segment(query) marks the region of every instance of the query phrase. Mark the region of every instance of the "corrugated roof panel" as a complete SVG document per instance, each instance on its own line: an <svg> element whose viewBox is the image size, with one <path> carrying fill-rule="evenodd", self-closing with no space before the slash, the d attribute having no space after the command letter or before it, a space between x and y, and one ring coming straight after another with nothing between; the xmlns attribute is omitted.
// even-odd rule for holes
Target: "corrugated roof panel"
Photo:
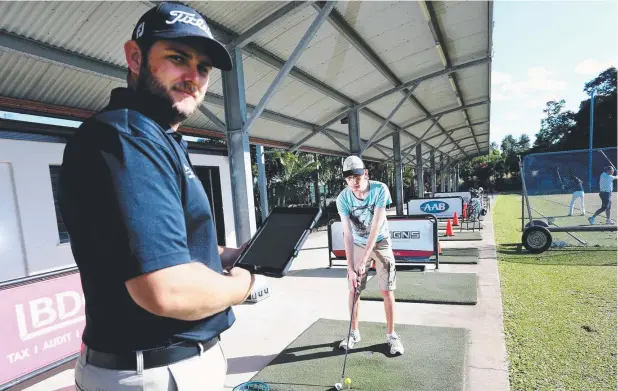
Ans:
<svg viewBox="0 0 618 391"><path fill-rule="evenodd" d="M440 124L446 129L453 128L466 125L465 124L464 118L461 110L456 110L456 111L443 115L440 120ZM457 105L456 101L455 104L450 105L445 107L444 110L455 108Z"/></svg>
<svg viewBox="0 0 618 391"><path fill-rule="evenodd" d="M443 33L445 43L445 49L454 64L469 61L475 58L480 58L486 55L489 51L487 47L488 37L487 26L488 2L442 2L434 7L440 28Z"/></svg>
<svg viewBox="0 0 618 391"><path fill-rule="evenodd" d="M198 11L208 20L214 21L239 34L245 31L261 20L289 3L285 1L213 1L209 2L205 1L192 1L185 3Z"/></svg>
<svg viewBox="0 0 618 391"><path fill-rule="evenodd" d="M221 72L217 69L212 68L211 75L210 75L208 91L209 92L222 96L223 95L222 78Z"/></svg>
<svg viewBox="0 0 618 391"><path fill-rule="evenodd" d="M307 135L311 131L295 127L281 123L260 118L256 122L252 130L251 137L256 137L292 143L301 138Z"/></svg>
<svg viewBox="0 0 618 391"><path fill-rule="evenodd" d="M113 88L123 86L122 82L96 76L91 73L83 72L27 57L20 56L14 53L0 50L0 63L4 64L0 69L0 91L6 96L89 110L99 110L109 102L109 94Z"/></svg>
<svg viewBox="0 0 618 391"><path fill-rule="evenodd" d="M366 1L362 2L339 2L336 7L347 23L351 25L392 71L404 82L434 71L436 67L441 65L440 59L435 50L432 35L417 3L413 2L404 2Z"/></svg>
<svg viewBox="0 0 618 391"><path fill-rule="evenodd" d="M464 137L470 136L470 131L467 127L466 129L462 129L454 131L451 135L451 136L454 140L458 140Z"/></svg>
<svg viewBox="0 0 618 391"><path fill-rule="evenodd" d="M84 55L121 66L125 65L123 45L126 40L130 39L132 31L140 16L151 7L141 2L85 2L53 1L51 2L3 2L0 14L0 28L19 35Z"/></svg>
<svg viewBox="0 0 618 391"><path fill-rule="evenodd" d="M328 137L323 134L318 134L302 145L305 146L316 148L326 149L344 152L346 152L343 150ZM340 142L345 146L348 144L342 139L336 139Z"/></svg>
<svg viewBox="0 0 618 391"><path fill-rule="evenodd" d="M470 102L474 102L488 99L487 98L488 74L484 71L479 71L484 68L477 67L460 70L456 74L456 79L460 89L463 101L466 104Z"/></svg>
<svg viewBox="0 0 618 391"><path fill-rule="evenodd" d="M198 110L187 120L182 124L185 126L192 127L194 128L211 130L215 131L218 129L217 126Z"/></svg>
<svg viewBox="0 0 618 391"><path fill-rule="evenodd" d="M421 104L432 114L440 112L449 107L453 107L457 105L456 95L450 84L448 77L443 76L425 81L418 86L414 93L414 94Z"/></svg>
<svg viewBox="0 0 618 391"><path fill-rule="evenodd" d="M373 118L361 112L359 115L360 121L360 131L361 139L368 140L375 132L381 124L381 122L379 122ZM380 135L376 136L380 137L387 133L393 130L387 126L386 126L381 129Z"/></svg>
<svg viewBox="0 0 618 391"><path fill-rule="evenodd" d="M368 108L386 118L405 96L400 92L391 94L367 106ZM420 118L424 114L408 99L406 99L392 119L392 121L401 126L404 124L411 122L412 118Z"/></svg>
<svg viewBox="0 0 618 391"><path fill-rule="evenodd" d="M296 63L296 67L309 74L355 100L361 99L368 94L373 95L393 86L358 52L354 49L347 39L338 33L329 23L325 22L310 42ZM288 17L276 26L267 30L256 39L255 43L282 59L288 59L317 15L316 11L311 7L306 7Z"/></svg>
<svg viewBox="0 0 618 391"><path fill-rule="evenodd" d="M489 118L488 108L488 104L484 104L486 105L477 106L467 109L466 111L468 115L470 122L473 123L483 121L487 121Z"/></svg>

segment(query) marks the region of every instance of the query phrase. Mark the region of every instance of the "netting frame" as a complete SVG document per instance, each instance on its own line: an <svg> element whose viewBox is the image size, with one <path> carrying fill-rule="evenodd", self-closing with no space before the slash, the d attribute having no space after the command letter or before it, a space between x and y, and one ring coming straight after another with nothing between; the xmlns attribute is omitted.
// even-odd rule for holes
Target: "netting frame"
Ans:
<svg viewBox="0 0 618 391"><path fill-rule="evenodd" d="M542 220L535 220L532 214L528 187L526 183L527 178L526 173L527 162L534 158L543 157L549 157L558 155L579 154L584 153L588 155L587 180L588 190L591 191L594 177L597 173L593 169L593 157L595 152L601 152L606 160L604 164L613 166L616 174L616 164L610 160L605 152L610 150L613 151L612 156L618 157L617 152L617 147L607 147L603 148L586 149L563 151L534 153L524 156L523 163L520 155L519 160L520 176L522 184L521 211L521 217L522 243L528 250L534 253L542 253L550 247L552 240L551 232L606 232L617 231L617 225L564 226L562 227L554 227ZM551 194L563 194L566 190L560 177L559 169L555 169L560 180L562 190ZM529 237L534 236L537 243L530 243ZM615 193L616 189L612 192ZM524 223L528 220L527 224Z"/></svg>

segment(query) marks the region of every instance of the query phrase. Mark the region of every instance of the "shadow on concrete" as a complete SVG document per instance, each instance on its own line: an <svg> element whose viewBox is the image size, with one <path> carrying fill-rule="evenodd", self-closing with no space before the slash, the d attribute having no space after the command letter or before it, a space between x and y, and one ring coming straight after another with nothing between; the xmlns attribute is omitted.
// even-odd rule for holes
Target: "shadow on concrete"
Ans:
<svg viewBox="0 0 618 391"><path fill-rule="evenodd" d="M258 372L269 364L279 354L274 354L272 355L258 355L242 357L228 358L227 361L228 365L228 369L227 374L240 374L254 372Z"/></svg>

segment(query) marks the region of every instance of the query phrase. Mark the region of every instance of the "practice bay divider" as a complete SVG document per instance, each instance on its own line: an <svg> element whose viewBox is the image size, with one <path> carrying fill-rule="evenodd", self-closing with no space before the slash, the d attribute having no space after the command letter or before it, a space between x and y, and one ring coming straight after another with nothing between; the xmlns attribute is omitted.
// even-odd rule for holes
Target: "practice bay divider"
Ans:
<svg viewBox="0 0 618 391"><path fill-rule="evenodd" d="M407 264L434 264L437 270L439 266L438 222L435 216L427 214L420 215L410 215L386 216L395 260ZM329 220L328 230L329 268L333 266L343 266L347 265L334 265L333 260L346 260L344 241L343 226L339 219Z"/></svg>
<svg viewBox="0 0 618 391"><path fill-rule="evenodd" d="M407 204L407 211L408 215L418 215L427 214L435 216L438 219L452 219L456 211L459 218L463 218L464 199L460 196L443 196L445 197L423 198L414 198L409 200Z"/></svg>

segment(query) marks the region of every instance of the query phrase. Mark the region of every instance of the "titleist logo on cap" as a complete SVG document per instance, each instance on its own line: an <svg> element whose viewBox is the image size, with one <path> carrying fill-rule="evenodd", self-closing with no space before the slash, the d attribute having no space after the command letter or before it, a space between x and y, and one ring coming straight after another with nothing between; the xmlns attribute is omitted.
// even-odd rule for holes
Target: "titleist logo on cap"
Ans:
<svg viewBox="0 0 618 391"><path fill-rule="evenodd" d="M190 13L183 11L175 10L170 12L170 16L175 17L171 20L167 20L165 24L174 24L178 22L192 25L197 27L204 31L207 35L212 36L210 30L203 19L200 17L196 17L196 14Z"/></svg>

